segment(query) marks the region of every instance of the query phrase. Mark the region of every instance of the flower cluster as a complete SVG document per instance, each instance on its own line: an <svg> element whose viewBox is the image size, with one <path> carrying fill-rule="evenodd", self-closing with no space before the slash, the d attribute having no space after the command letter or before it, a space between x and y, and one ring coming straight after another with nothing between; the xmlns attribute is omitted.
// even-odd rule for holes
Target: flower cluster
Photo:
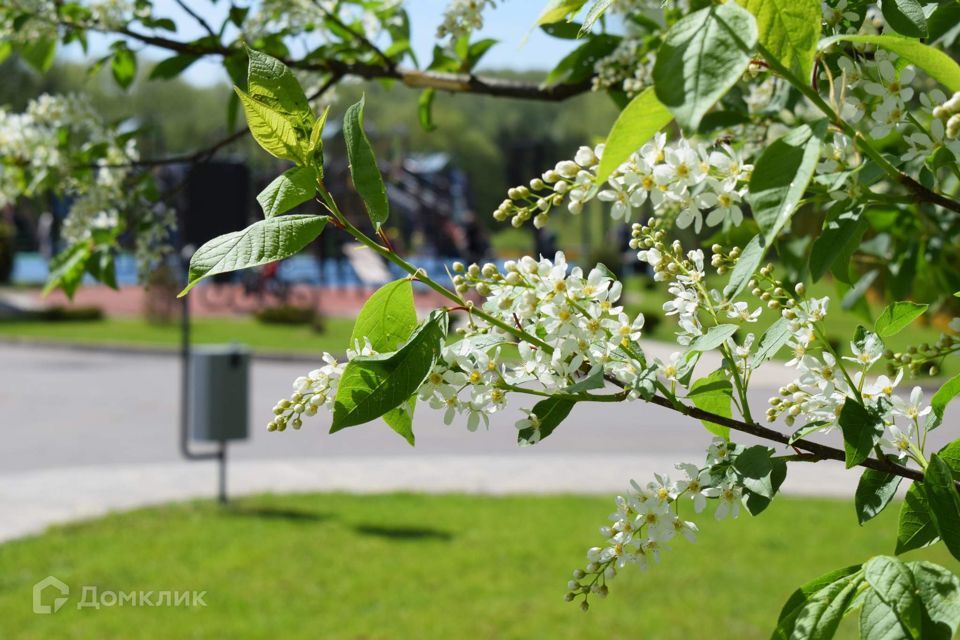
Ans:
<svg viewBox="0 0 960 640"><path fill-rule="evenodd" d="M611 54L599 59L594 65L594 74L592 82L592 91L621 90L629 97L633 97L652 84L652 73L655 57L648 50L648 46L641 38L625 37Z"/></svg>
<svg viewBox="0 0 960 640"><path fill-rule="evenodd" d="M428 394L434 405L442 404L458 412L468 412L475 424L478 407L486 407L483 413L491 413L501 407L504 397L496 389L513 389L532 382L549 391L560 391L575 384L587 374L599 370L629 388L643 384L644 356L638 344L644 322L643 314L630 318L619 304L622 287L605 269L598 267L585 274L579 267L569 268L562 253L557 253L554 260L525 257L519 261L508 261L501 270L491 263L484 265L454 266L461 273L454 277L454 285L462 295L472 288L484 298L482 308L488 314L537 338L537 344L522 340L517 345L522 362L508 364L477 349L475 340L489 340L490 328L468 328L463 347L449 349L434 374L445 377L446 384L431 388ZM531 414L518 428L532 428L532 442L538 439L537 416Z"/></svg>
<svg viewBox="0 0 960 640"><path fill-rule="evenodd" d="M704 222L704 211L708 227L728 222L739 226L743 218L741 204L752 169L732 147L725 145L718 146L694 143L684 139L668 144L665 134L659 133L617 169L599 191L591 187L596 181L596 170L603 152L603 145L593 148L581 147L573 161L562 161L526 186L513 187L493 215L498 220L510 219L515 227L532 218L536 227L545 226L551 209L566 200L570 213L579 214L585 203L594 198L611 204L611 217L629 223L634 210L649 202L657 215L676 214L676 225L682 229L692 225L698 234Z"/></svg>
<svg viewBox="0 0 960 640"><path fill-rule="evenodd" d="M285 431L288 425L295 429L301 429L303 415L314 416L321 407L332 409L339 380L347 363L338 361L334 356L325 352L321 358L325 364L318 369L312 370L305 376L298 377L293 384L294 393L287 399L280 400L273 408L274 417L267 426L267 431ZM348 351L348 359L356 355L373 355L368 345L358 351Z"/></svg>
<svg viewBox="0 0 960 640"><path fill-rule="evenodd" d="M605 539L604 545L589 548L585 568L574 570L565 599L570 602L582 597L581 608L588 609L590 595L607 596L607 582L616 576L618 571L628 565L636 565L645 571L651 563L658 563L662 552L670 550L673 541L682 538L694 543L699 530L697 524L681 513L681 505L689 505L695 515L704 512L709 501L716 501L714 515L717 520L738 516L743 495L742 481L730 463L739 452L738 446L718 437L708 449L704 467L685 462L675 466L683 477L674 481L668 475L655 474L655 480L644 485L631 481L631 492L616 499L617 510L608 517L612 524L601 527L600 532Z"/></svg>
<svg viewBox="0 0 960 640"><path fill-rule="evenodd" d="M891 376L896 375L901 368L915 374L922 372L934 377L940 373L939 365L947 356L960 351L960 318L953 318L948 325L948 332L942 333L934 343L924 343L910 347L902 352L884 351L884 357L887 362L887 374Z"/></svg>
<svg viewBox="0 0 960 640"><path fill-rule="evenodd" d="M251 40L279 32L290 35L326 30L329 16L336 15L340 21L363 33L370 41L375 41L388 26L402 24L402 17L397 13L403 0L386 0L376 3L344 3L337 0L264 0L256 4L256 8L247 15L242 26L246 39ZM324 36L330 36L332 32L325 32Z"/></svg>
<svg viewBox="0 0 960 640"><path fill-rule="evenodd" d="M788 426L793 426L798 419L804 421L798 433L802 435L816 431L828 433L837 425L844 406L848 401L858 402L874 415L886 432L881 445L901 460L911 459L918 462L922 459L929 425L920 419L930 414L931 407L922 405L922 389L914 386L907 401L897 394L897 387L903 379L903 369L893 368L891 376L881 375L873 379L867 378L871 370L885 355L895 361L892 353L885 351L883 340L874 332L864 332L849 344L849 355L842 356L828 343L818 338L823 335L820 324L826 316L828 298L804 298L804 286L798 284L792 296L781 286L764 293L781 308L782 317L788 321L791 334L788 344L794 356L785 364L798 370L798 376L793 382L780 388L777 396L770 398L767 419L772 422L782 417ZM945 346L953 341L946 337L940 346ZM772 280L771 274L763 274L767 279Z"/></svg>
<svg viewBox="0 0 960 640"><path fill-rule="evenodd" d="M451 0L443 13L442 21L437 30L437 38L442 39L449 36L452 41L483 27L483 11L488 8L494 8L496 4L495 0Z"/></svg>
<svg viewBox="0 0 960 640"><path fill-rule="evenodd" d="M124 141L113 127L107 126L88 99L79 95L56 96L44 94L30 102L23 113L14 113L0 108L0 207L14 203L18 198L48 191L70 199L70 212L63 225L63 239L70 244L85 241L100 231L114 231L121 228L124 215L133 212L138 229L137 250L142 270L155 263L167 250L166 241L175 219L169 207L148 203L142 190L136 187L142 177L134 174L129 163L138 159L137 143L131 138Z"/></svg>
<svg viewBox="0 0 960 640"><path fill-rule="evenodd" d="M665 242L665 233L655 218L648 226L633 224L630 248L638 249L637 258L651 267L654 280L668 282L668 293L673 297L662 306L666 316L676 318L679 328L676 339L680 345L687 345L704 334L707 327L724 323L747 324L756 323L762 311L760 307L751 309L746 302L731 300L721 292L707 286L704 253L701 249L685 251L680 242L675 240L669 246ZM728 253L723 253L723 247L715 244L711 264L721 275L733 266L740 257L740 248L734 248Z"/></svg>
<svg viewBox="0 0 960 640"><path fill-rule="evenodd" d="M459 341L443 347L439 358L418 393L420 399L443 411L447 425L458 416L465 417L470 431L489 424L489 417L503 408L510 392L545 394L563 392L591 375L603 374L626 388L623 399L648 392L650 382L643 352L638 344L644 321L642 313L630 318L618 304L622 285L598 266L586 274L578 267L570 268L561 252L553 260L528 258L506 264L502 271L493 264L455 265L454 285L462 295L473 289L485 299L481 307L491 317L499 319L500 326L490 324L473 314ZM326 366L296 380L294 396L277 404L271 430L283 430L290 421L298 429L302 414L313 415L320 406L331 407L342 365L325 354ZM516 327L535 339L516 341L520 360L504 358L501 352L502 346L515 340L503 327ZM540 440L538 416L531 412L516 425L530 443ZM348 354L348 360L358 354L370 355L369 346Z"/></svg>
<svg viewBox="0 0 960 640"><path fill-rule="evenodd" d="M0 6L0 40L14 44L27 44L40 40L57 39L57 25L61 17L58 7L61 3L54 0L20 0ZM131 0L87 0L76 7L73 13L76 22L103 30L123 28L134 17L148 17L142 14L144 9L149 16L149 3L135 3Z"/></svg>

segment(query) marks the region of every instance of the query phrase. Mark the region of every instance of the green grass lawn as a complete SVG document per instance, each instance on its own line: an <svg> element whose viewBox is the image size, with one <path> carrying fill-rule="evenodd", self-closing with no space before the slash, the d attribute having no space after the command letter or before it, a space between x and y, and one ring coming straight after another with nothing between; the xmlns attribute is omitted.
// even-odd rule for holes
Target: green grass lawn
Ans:
<svg viewBox="0 0 960 640"><path fill-rule="evenodd" d="M679 540L650 571L626 570L611 583L611 597L595 601L587 614L562 599L570 571L579 565L612 507L612 499L596 497L490 497L324 494L249 498L223 510L206 501L144 510L53 529L44 535L0 545L0 638L312 638L401 639L444 638L517 639L612 638L740 640L769 637L782 604L797 585L821 574L892 550L897 506L863 528L857 526L852 502L780 498L761 517L718 522L702 517L702 532L696 545ZM82 584L113 591L207 590L205 608L142 608L76 609ZM56 615L34 615L31 609L31 585L48 575L55 575L73 588L69 603ZM931 559L957 572L958 566L941 547L908 554L908 559ZM855 637L848 621L840 637Z"/></svg>
<svg viewBox="0 0 960 640"><path fill-rule="evenodd" d="M354 321L342 318L326 318L324 333L319 333L308 325L291 325L265 324L250 318L199 318L192 321L193 340L195 344L234 342L245 344L256 350L279 352L315 352L328 351L337 355L346 351ZM167 325L150 324L140 318L112 318L104 320L60 322L25 321L0 321L0 337L6 336L71 343L129 345L176 347L180 342L180 327L178 323Z"/></svg>

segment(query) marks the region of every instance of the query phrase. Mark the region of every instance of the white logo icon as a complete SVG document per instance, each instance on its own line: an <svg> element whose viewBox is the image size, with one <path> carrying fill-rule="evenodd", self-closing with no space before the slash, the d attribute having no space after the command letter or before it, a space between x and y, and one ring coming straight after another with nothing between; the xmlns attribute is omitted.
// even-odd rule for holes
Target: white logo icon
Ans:
<svg viewBox="0 0 960 640"><path fill-rule="evenodd" d="M33 588L33 612L36 614L49 614L57 612L67 601L70 590L67 584L53 576L49 576L35 584ZM43 604L44 598L44 593L51 590L59 593L53 600L53 604Z"/></svg>

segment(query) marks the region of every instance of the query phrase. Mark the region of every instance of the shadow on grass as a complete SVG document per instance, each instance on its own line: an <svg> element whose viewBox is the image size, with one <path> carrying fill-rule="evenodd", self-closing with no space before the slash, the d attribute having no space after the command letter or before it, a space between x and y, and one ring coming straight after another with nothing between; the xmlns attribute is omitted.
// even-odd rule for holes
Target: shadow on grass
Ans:
<svg viewBox="0 0 960 640"><path fill-rule="evenodd" d="M299 509L263 506L232 506L225 509L224 513L232 516L284 520L292 522L315 523L322 522L332 519L334 515L327 513L323 513Z"/></svg>
<svg viewBox="0 0 960 640"><path fill-rule="evenodd" d="M394 540L407 540L411 541L424 540L438 540L447 541L452 540L454 536L449 532L432 528L420 527L386 526L382 525L359 524L353 528L359 534L379 537Z"/></svg>

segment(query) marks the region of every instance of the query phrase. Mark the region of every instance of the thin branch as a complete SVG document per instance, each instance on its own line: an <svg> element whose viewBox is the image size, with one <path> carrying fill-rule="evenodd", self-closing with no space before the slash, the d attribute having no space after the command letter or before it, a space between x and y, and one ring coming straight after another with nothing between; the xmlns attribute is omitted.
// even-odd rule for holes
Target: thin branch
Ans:
<svg viewBox="0 0 960 640"><path fill-rule="evenodd" d="M285 58L280 60L289 67L309 71L327 72L343 76L349 75L367 79L395 79L412 88L431 88L442 91L479 94L511 98L546 101L560 101L590 91L592 84L592 77L578 83L564 84L548 86L530 82L460 73L451 73L424 71L396 66L389 68L380 65L361 62L346 62L336 59L327 59L314 61ZM214 55L229 57L240 54L242 50L219 44L202 44L181 42L160 36L149 35L127 28L121 28L114 31L148 45L182 54L199 56Z"/></svg>
<svg viewBox="0 0 960 640"><path fill-rule="evenodd" d="M117 168L133 166L140 167L149 167L185 163L196 163L207 162L222 149L246 136L249 131L249 127L245 126L240 129L206 147L191 153L161 158L134 160L124 163L90 165L89 168ZM342 78L333 74L322 86L308 96L308 101L312 101L318 98L331 89Z"/></svg>
<svg viewBox="0 0 960 640"><path fill-rule="evenodd" d="M648 401L659 406L679 412L689 417L706 421L763 439L790 446L797 450L803 450L811 454L805 457L805 461L831 460L845 462L846 456L844 450L803 439L799 439L791 442L789 436L751 421L744 421L720 415L678 402L674 402L662 396L654 395ZM925 475L920 471L893 463L885 459L867 458L856 466L873 469L917 481L922 481ZM611 375L605 375L605 380L623 389L624 384ZM960 482L955 482L955 488L960 492Z"/></svg>
<svg viewBox="0 0 960 640"><path fill-rule="evenodd" d="M862 133L837 113L823 98L818 92L797 77L791 70L786 67L761 44L757 44L757 49L767 61L770 67L795 87L822 112L826 115L831 122L840 129L891 178L908 189L916 197L917 201L933 204L954 212L960 213L960 203L941 194L936 193L896 167L885 158Z"/></svg>
<svg viewBox="0 0 960 640"><path fill-rule="evenodd" d="M396 68L396 62L384 53L381 48L376 45L371 41L362 33L357 31L343 22L338 16L330 11L317 0L315 0L315 4L318 8L326 17L331 22L348 33L361 44L365 46L384 62L386 68L392 70Z"/></svg>
<svg viewBox="0 0 960 640"><path fill-rule="evenodd" d="M175 0L176 4L191 17L213 38L218 38L217 34L205 19L194 11L182 0Z"/></svg>

